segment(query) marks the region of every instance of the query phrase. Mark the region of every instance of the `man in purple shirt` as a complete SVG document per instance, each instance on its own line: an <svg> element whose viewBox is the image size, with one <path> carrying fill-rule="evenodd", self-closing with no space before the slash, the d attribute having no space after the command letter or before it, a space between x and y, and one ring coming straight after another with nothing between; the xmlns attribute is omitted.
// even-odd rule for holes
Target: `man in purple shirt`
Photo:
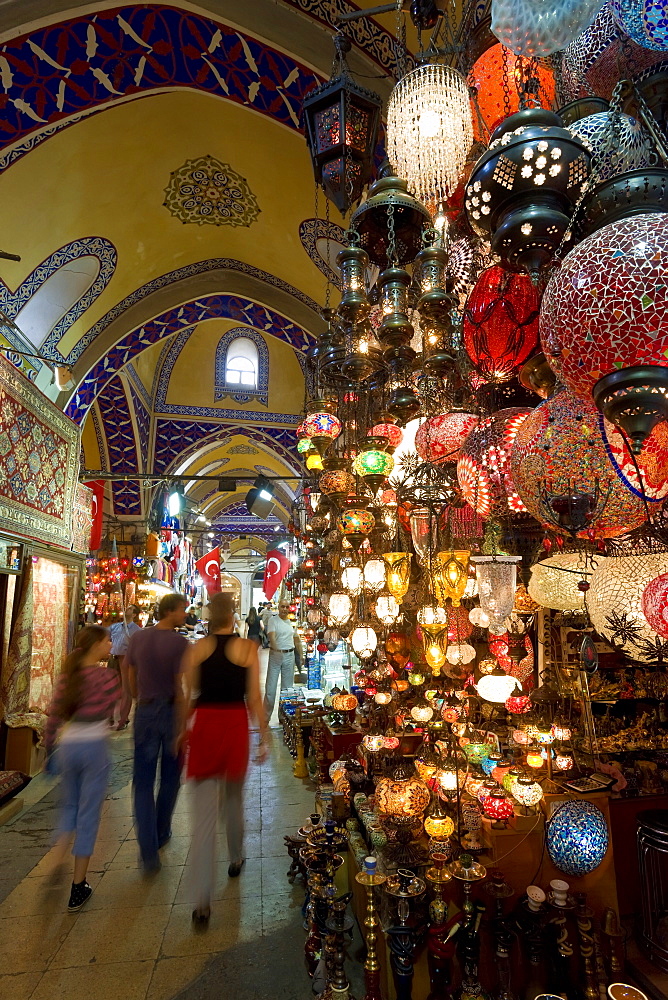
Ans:
<svg viewBox="0 0 668 1000"><path fill-rule="evenodd" d="M181 759L176 747L177 727L183 695L182 676L186 666L186 656L189 646L187 639L173 630L185 623L187 600L181 594L168 594L159 602L159 623L133 634L128 645L127 658L132 695L137 701L134 725L135 752L133 777L135 822L142 867L146 873L155 872L161 867L158 852L171 838L171 820L180 785ZM155 781L159 756L160 761L160 781L157 800L155 796Z"/></svg>

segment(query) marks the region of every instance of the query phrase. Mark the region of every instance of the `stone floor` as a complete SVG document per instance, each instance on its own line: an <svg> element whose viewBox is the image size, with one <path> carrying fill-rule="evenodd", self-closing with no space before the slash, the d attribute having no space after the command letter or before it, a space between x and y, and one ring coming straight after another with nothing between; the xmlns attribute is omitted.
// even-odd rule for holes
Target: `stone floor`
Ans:
<svg viewBox="0 0 668 1000"><path fill-rule="evenodd" d="M95 891L83 910L73 915L66 910L71 874L59 882L53 878L54 852L50 847L57 803L57 789L45 775L38 776L28 788L29 803L17 818L0 828L0 996L18 1000L95 1000L115 995L127 1000L206 1000L223 997L245 1000L264 995L287 1000L309 996L311 985L303 964L302 887L292 888L285 877L289 863L283 842L284 834L300 826L314 805L311 783L293 778L292 760L275 729L273 753L264 766L252 765L248 777L245 802L247 863L239 879L228 879L226 837L219 835L219 878L210 924L205 932L194 931L191 921L192 899L189 881L191 789L184 784L175 811L172 840L162 853L163 868L156 876L144 877L139 869L131 806L132 737L129 732L112 736L113 774L88 878Z"/></svg>

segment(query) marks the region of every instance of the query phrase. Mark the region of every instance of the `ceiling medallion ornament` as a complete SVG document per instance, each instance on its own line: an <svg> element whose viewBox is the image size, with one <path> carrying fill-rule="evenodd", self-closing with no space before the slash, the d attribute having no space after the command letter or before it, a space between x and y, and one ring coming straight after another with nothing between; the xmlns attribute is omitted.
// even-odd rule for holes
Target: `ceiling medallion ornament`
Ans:
<svg viewBox="0 0 668 1000"><path fill-rule="evenodd" d="M261 210L254 195L243 177L226 164L209 155L188 160L179 168L171 173L169 183L165 189L165 199L163 203L170 213L183 223L208 224L219 226L250 226L257 218Z"/></svg>

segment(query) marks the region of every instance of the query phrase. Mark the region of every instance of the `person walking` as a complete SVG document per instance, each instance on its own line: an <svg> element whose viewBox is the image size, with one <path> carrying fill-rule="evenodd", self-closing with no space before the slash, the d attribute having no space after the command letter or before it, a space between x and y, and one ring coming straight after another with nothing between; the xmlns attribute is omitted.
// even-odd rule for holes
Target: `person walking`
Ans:
<svg viewBox="0 0 668 1000"><path fill-rule="evenodd" d="M261 643L261 631L262 627L259 615L257 613L255 607L251 607L248 615L245 620L246 630L246 638L251 640L259 647Z"/></svg>
<svg viewBox="0 0 668 1000"><path fill-rule="evenodd" d="M180 785L181 758L178 748L178 722L181 716L183 699L183 677L189 645L187 638L173 631L185 623L187 600L181 594L169 593L159 603L157 625L134 633L129 642L127 654L131 692L137 703L134 722L134 737L135 743L133 780L135 823L142 867L146 874L160 870L159 851L171 838L171 821ZM160 757L160 779L157 800L155 794L155 778Z"/></svg>
<svg viewBox="0 0 668 1000"><path fill-rule="evenodd" d="M279 677L281 682L281 690L292 687L294 682L295 664L301 670L303 655L302 645L297 629L289 619L290 603L285 600L280 600L278 610L278 615L271 618L268 625L269 653L265 686L264 705L268 722L271 718L275 703Z"/></svg>
<svg viewBox="0 0 668 1000"><path fill-rule="evenodd" d="M262 636L262 640L263 648L269 648L268 631L269 624L275 613L273 611L271 602L266 602L260 615L261 622L263 631Z"/></svg>
<svg viewBox="0 0 668 1000"><path fill-rule="evenodd" d="M126 652L131 635L141 628L134 620L137 613L137 607L129 604L124 613L123 620L110 626L111 648L111 655L109 659L109 666L119 671L122 692L119 704L119 719L115 727L118 732L126 729L129 723L129 716L132 705L132 695L130 690ZM114 724L113 718L110 724Z"/></svg>
<svg viewBox="0 0 668 1000"><path fill-rule="evenodd" d="M209 608L209 635L197 642L191 650L186 678L187 702L192 691L198 692L188 740L187 777L194 782L193 835L191 873L196 905L192 915L194 922L204 924L209 920L211 899L215 883L217 818L219 813L225 815L229 860L228 877L238 877L245 860L243 850L243 789L249 754L248 711L259 728L260 738L257 760L262 761L266 757L268 732L260 692L257 644L253 640L235 635L233 598L228 594L220 593L213 596Z"/></svg>
<svg viewBox="0 0 668 1000"><path fill-rule="evenodd" d="M45 735L48 768L55 752L58 760L57 770L61 775L61 800L57 836L63 862L70 834L75 833L73 848L74 869L68 909L74 912L83 906L93 891L85 879L98 832L102 806L107 790L109 770L108 735L108 718L120 696L120 683L116 671L105 669L111 650L111 640L107 629L97 625L87 625L77 634L73 651L67 656L57 682L49 711Z"/></svg>

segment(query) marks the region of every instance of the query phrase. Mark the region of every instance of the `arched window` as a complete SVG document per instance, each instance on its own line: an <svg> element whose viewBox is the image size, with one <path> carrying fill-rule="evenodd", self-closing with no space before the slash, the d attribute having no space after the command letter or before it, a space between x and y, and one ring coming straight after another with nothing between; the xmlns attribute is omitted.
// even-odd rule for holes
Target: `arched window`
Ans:
<svg viewBox="0 0 668 1000"><path fill-rule="evenodd" d="M225 381L228 386L242 386L257 390L258 362L258 351L256 346L248 337L236 337L228 347L225 374Z"/></svg>

